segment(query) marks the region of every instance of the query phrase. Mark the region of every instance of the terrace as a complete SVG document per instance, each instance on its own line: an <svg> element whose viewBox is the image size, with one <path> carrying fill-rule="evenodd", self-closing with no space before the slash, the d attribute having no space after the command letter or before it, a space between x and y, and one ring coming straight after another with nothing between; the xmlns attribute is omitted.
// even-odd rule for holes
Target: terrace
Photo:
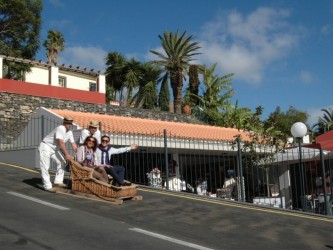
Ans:
<svg viewBox="0 0 333 250"><path fill-rule="evenodd" d="M155 188L194 193L199 195L251 203L259 205L285 209L304 210L308 212L331 215L331 188L330 181L325 198L324 196L326 185L324 181L325 172L332 174L332 155L328 152L317 149L302 147L303 160L305 171L305 177L307 201L306 209L302 207L300 187L301 182L298 161L298 153L292 148L276 155L273 148L265 147L257 147L253 154L244 149L244 142L250 139L246 132L235 129L189 124L132 118L101 114L95 114L64 110L58 110L41 108L32 117L27 126L18 133L10 133L11 124L15 124L14 119L5 123L10 125L4 128L0 143L1 147L0 155L3 162L13 163L37 169L39 164L38 146L43 137L55 127L61 123L64 116L71 116L75 122L73 128L74 135L77 139L82 128L86 127L90 120L96 120L100 122L100 130L111 137L111 144L115 147L120 147L135 143L139 145L139 150L119 155L114 155L112 159L114 165L119 164L126 167L126 178L138 184ZM266 156L274 156L267 161ZM17 157L18 151L22 157ZM158 173L152 172L158 168Z"/></svg>

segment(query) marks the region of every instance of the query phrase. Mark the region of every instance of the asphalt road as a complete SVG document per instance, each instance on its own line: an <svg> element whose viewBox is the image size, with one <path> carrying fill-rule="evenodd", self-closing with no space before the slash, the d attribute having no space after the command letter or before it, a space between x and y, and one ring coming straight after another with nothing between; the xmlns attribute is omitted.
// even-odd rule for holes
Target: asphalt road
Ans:
<svg viewBox="0 0 333 250"><path fill-rule="evenodd" d="M47 193L40 188L41 182L39 173L15 166L0 163L0 249L21 249L25 250L54 249L70 250L101 249L269 249L333 249L333 218L277 209L271 209L214 199L204 199L194 195L140 188L139 193L144 199L140 201L127 200L121 205L116 205L103 201L97 201L72 195Z"/></svg>

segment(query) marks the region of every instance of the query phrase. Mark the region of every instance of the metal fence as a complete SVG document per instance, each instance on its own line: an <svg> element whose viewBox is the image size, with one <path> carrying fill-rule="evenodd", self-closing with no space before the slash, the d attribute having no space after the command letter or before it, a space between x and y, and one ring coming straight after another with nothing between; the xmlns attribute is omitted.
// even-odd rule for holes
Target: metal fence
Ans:
<svg viewBox="0 0 333 250"><path fill-rule="evenodd" d="M128 132L116 133L101 124L101 132L110 136L112 146L118 148L135 143L139 145L138 150L112 156L112 165L123 165L126 169L126 178L137 184L183 192L188 192L220 199L232 200L285 209L291 209L332 216L332 153L321 150L303 146L300 153L297 146L277 153L273 147L257 147L255 151L248 151L244 143L236 139L230 142L214 141L200 141L188 138L176 138L166 130L162 131L156 135L150 135L149 131L144 135L134 135ZM33 118L26 124L21 124L19 119L0 119L2 127L0 134L0 151L7 151L28 148L33 148L37 149L44 136L60 123L43 117ZM74 138L78 139L81 129L73 125Z"/></svg>

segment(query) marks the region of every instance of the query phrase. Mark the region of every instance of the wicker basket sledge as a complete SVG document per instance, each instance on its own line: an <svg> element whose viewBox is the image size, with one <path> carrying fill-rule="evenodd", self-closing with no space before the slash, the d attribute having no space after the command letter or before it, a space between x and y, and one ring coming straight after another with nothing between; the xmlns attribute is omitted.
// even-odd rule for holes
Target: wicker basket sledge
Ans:
<svg viewBox="0 0 333 250"><path fill-rule="evenodd" d="M77 192L91 194L95 195L100 198L110 198L119 199L132 198L137 196L137 186L135 185L119 187L114 186L98 180L92 177L94 169L82 166L76 161L71 161L70 164L72 184L72 191Z"/></svg>

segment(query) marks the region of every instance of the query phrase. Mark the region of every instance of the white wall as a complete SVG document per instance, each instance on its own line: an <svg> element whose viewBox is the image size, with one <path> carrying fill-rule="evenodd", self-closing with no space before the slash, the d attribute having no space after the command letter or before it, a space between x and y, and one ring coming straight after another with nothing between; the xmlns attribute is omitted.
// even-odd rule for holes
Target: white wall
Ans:
<svg viewBox="0 0 333 250"><path fill-rule="evenodd" d="M93 76L86 75L73 72L63 71L59 69L59 72L55 71L53 73L53 86L58 86L58 76L66 77L66 87L68 88L80 90L89 91L89 83L97 83L97 77ZM48 68L44 67L32 66L30 72L26 74L26 82L41 84L45 85L49 85L50 81L50 74ZM100 88L99 93L105 93L105 75L99 76L100 84Z"/></svg>
<svg viewBox="0 0 333 250"><path fill-rule="evenodd" d="M98 80L99 90L100 93L104 93L105 95L106 91L106 85L105 81L106 81L105 75L102 75L102 74L98 76Z"/></svg>
<svg viewBox="0 0 333 250"><path fill-rule="evenodd" d="M94 77L89 77L73 73L67 72L66 72L59 70L59 76L65 77L66 79L67 88L89 91L89 83L91 82L96 83L96 78Z"/></svg>
<svg viewBox="0 0 333 250"><path fill-rule="evenodd" d="M66 88L68 88L86 91L90 91L90 83L96 84L96 92L105 93L105 75L96 72L82 71L78 67L74 68L70 67L66 67L48 64L40 61L39 62L35 61L26 60L18 58L14 58L8 57L9 60L21 61L24 63L28 63L32 64L31 71L26 73L25 77L25 81L27 82L45 85L59 86L59 76L66 78ZM0 55L0 78L2 78L3 60L7 56ZM73 72L77 70L78 72Z"/></svg>
<svg viewBox="0 0 333 250"><path fill-rule="evenodd" d="M47 68L43 67L31 67L31 72L28 73L27 72L25 81L28 82L32 83L36 83L46 85L50 84L49 83L49 71Z"/></svg>

